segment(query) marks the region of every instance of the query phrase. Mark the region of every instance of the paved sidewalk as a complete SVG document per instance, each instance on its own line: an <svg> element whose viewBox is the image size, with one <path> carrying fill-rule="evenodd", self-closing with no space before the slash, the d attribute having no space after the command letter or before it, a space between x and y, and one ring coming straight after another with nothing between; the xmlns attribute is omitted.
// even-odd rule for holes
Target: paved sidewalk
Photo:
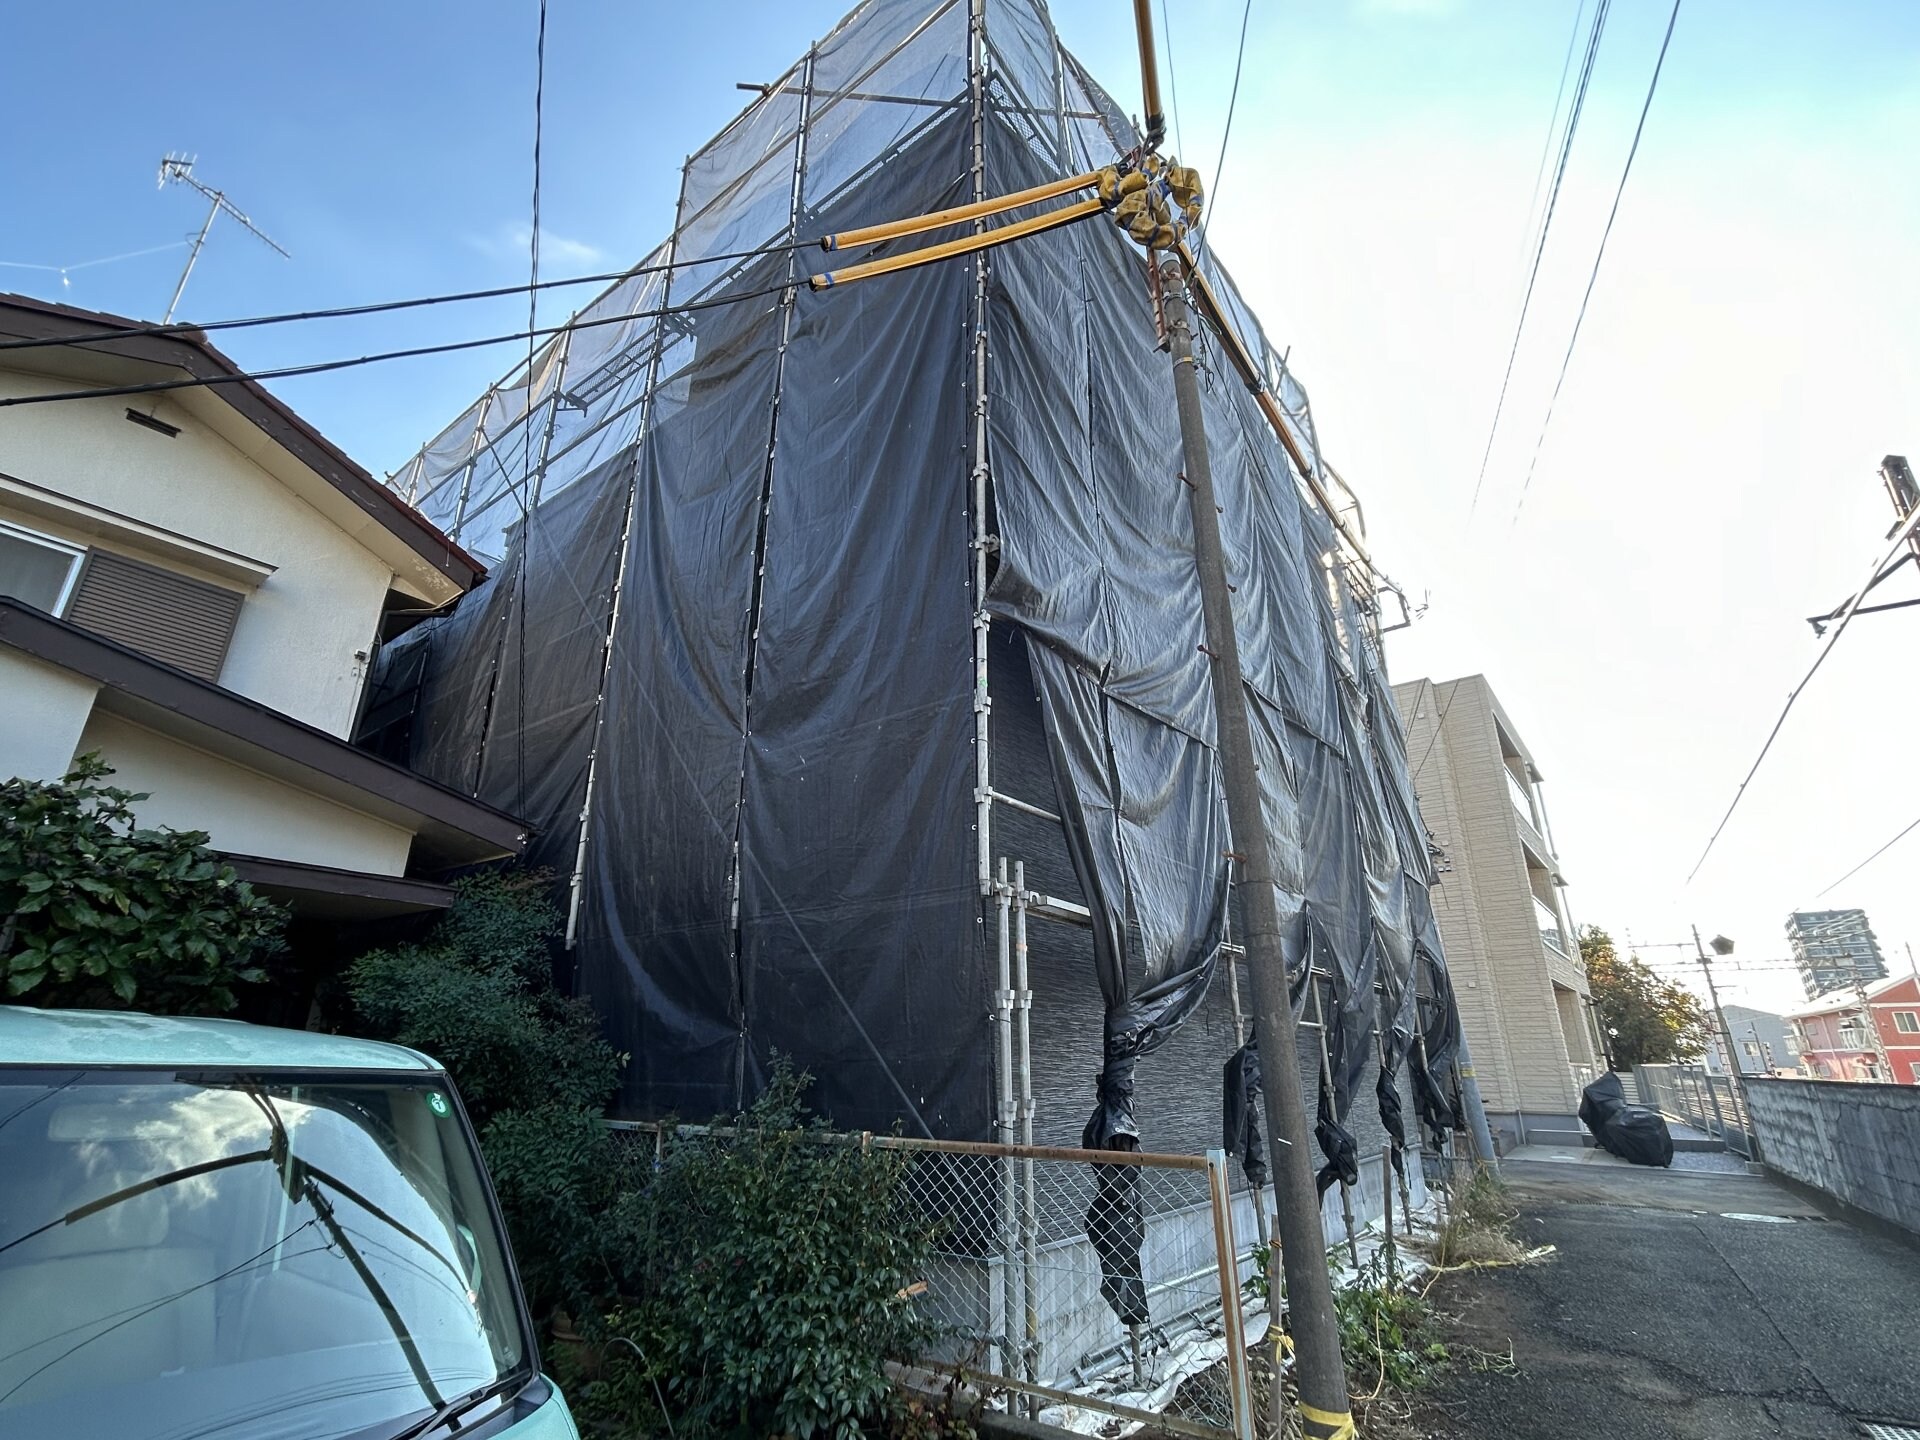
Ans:
<svg viewBox="0 0 1920 1440"><path fill-rule="evenodd" d="M1595 1147L1524 1145L1512 1151L1508 1159L1514 1162L1599 1165L1635 1169L1631 1162ZM1720 1148L1708 1150L1675 1150L1671 1169L1678 1171L1709 1173L1747 1174L1746 1162L1738 1156Z"/></svg>
<svg viewBox="0 0 1920 1440"><path fill-rule="evenodd" d="M1920 1362L1913 1345L1920 1288L1920 1250L1834 1220L1763 1176L1654 1170L1575 1160L1508 1159L1501 1169L1523 1212L1517 1230L1528 1245L1554 1244L1559 1254L1539 1266L1479 1271L1444 1277L1433 1294L1441 1310L1458 1315L1466 1341L1500 1354L1512 1343L1519 1377L1460 1370L1424 1398L1421 1420L1432 1435L1478 1440L1633 1440L1672 1437L1729 1440L1788 1435L1803 1440L1860 1440L1859 1417L1920 1423Z"/></svg>

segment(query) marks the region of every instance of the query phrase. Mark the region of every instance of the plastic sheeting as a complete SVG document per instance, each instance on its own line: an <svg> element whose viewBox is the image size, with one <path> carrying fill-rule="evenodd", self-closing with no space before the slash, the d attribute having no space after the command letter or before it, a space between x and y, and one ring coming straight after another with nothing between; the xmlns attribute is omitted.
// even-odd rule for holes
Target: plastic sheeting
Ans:
<svg viewBox="0 0 1920 1440"><path fill-rule="evenodd" d="M1245 1038L1210 1039L1234 908L1211 692L1172 396L1137 248L1098 218L994 251L988 259L986 391L974 394L975 266L970 259L839 287L765 294L810 266L790 241L971 200L974 121L967 0L873 0L851 14L686 165L675 235L648 263L588 307L595 326L564 335L448 425L395 479L461 542L495 560L492 581L384 651L367 729L431 776L523 813L540 828L535 852L577 891L574 977L630 1060L619 1105L628 1114L706 1116L749 1100L779 1053L814 1072L820 1105L841 1124L979 1138L992 1117L992 906L980 890L975 714L1010 683L1004 727L988 708L992 774L1060 824L994 804L985 850L1020 858L1091 912L1090 928L1033 938L1062 1054L1036 1058L1043 1115L1092 1107L1083 1143L1122 1148L1205 1143L1162 1056L1212 1069ZM1382 1124L1399 1141L1399 1070L1430 1125L1448 1117L1454 1013L1425 891L1432 874L1373 634L1369 585L1208 336L1203 402L1280 886L1295 1010L1321 986L1328 1050L1320 1133L1338 1175L1352 1158L1353 1100L1372 1067ZM1059 46L1038 0L984 0L984 189L998 194L1109 160L1135 140L1119 108ZM1307 399L1209 251L1207 273L1324 482ZM1131 1308L1124 1253L1139 1202L1120 1182L1089 1225L1114 1242L1115 1311ZM1243 1121L1258 1113L1252 1046L1231 1084ZM991 626L988 694L974 682L974 627ZM989 590L974 593L975 531L988 531ZM986 462L988 513L973 512L971 472ZM733 295L739 303L598 324ZM985 409L986 454L975 454L976 406Z"/></svg>

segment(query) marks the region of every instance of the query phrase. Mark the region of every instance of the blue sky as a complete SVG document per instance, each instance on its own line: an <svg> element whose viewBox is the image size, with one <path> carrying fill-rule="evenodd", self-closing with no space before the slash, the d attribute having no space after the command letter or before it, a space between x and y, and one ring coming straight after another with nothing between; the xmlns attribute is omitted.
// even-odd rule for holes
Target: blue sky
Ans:
<svg viewBox="0 0 1920 1440"><path fill-rule="evenodd" d="M1920 812L1910 766L1915 611L1864 619L1804 701L1712 863L1691 886L1683 879L1812 647L1803 619L1851 590L1889 521L1872 469L1888 450L1920 456L1919 186L1920 6L1687 0L1585 330L1523 509L1519 489L1667 17L1666 0L1615 3L1483 497L1468 509L1518 302L1528 208L1576 1L1256 0L1231 145L1215 196L1214 243L1311 390L1326 447L1366 499L1377 557L1430 609L1388 646L1395 678L1486 671L1539 755L1577 916L1650 941L1680 938L1689 919L1740 937L1746 955L1778 956L1783 916ZM0 261L61 266L180 240L203 218L197 196L153 189L160 155L180 148L295 256L284 261L222 220L190 285L182 315L202 319L515 282L526 274L534 3L333 3L317 6L99 4L11 9L0 123L17 138L0 215ZM549 19L543 224L546 274L617 268L638 259L666 233L680 161L740 108L735 82L774 77L841 13L838 1L680 5L553 0ZM506 348L286 382L280 392L371 469L387 472L513 363ZM1171 0L1171 71L1183 154L1213 181L1241 14L1233 0ZM520 327L524 304L500 303L229 335L224 346L255 368ZM71 273L0 269L0 287L157 318L185 256L183 249ZM1129 9L1122 0L1064 0L1054 8L1064 38L1129 109L1138 105ZM1919 839L1821 903L1863 904L1892 942L1920 938ZM1750 998L1792 998L1758 974Z"/></svg>

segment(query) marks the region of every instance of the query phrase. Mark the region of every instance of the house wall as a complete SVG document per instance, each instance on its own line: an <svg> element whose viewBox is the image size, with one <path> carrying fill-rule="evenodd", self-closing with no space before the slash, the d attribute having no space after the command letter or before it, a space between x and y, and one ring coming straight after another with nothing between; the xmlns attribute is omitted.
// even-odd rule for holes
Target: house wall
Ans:
<svg viewBox="0 0 1920 1440"><path fill-rule="evenodd" d="M4 711L0 713L0 778L21 778L40 781L56 780L65 774L78 749L98 688L93 682L8 649L0 647L0 697L4 697Z"/></svg>
<svg viewBox="0 0 1920 1440"><path fill-rule="evenodd" d="M1829 996L1824 1009L1807 1008L1794 1012L1791 1021L1806 1041L1802 1061L1813 1078L1855 1081L1891 1080L1901 1085L1920 1085L1920 1033L1900 1030L1898 1016L1911 1015L1920 1023L1920 978L1908 978L1869 990L1868 1008L1892 1072L1890 1077L1879 1073L1879 1056L1870 1039L1863 1044L1849 1044L1842 1026L1862 1018L1860 1003L1852 994Z"/></svg>
<svg viewBox="0 0 1920 1440"><path fill-rule="evenodd" d="M114 785L151 794L133 807L143 825L206 830L213 849L390 876L404 875L412 837L407 830L207 753L112 714L95 711L78 740L79 750L98 750L115 770Z"/></svg>
<svg viewBox="0 0 1920 1440"><path fill-rule="evenodd" d="M1395 686L1422 816L1451 863L1431 893L1485 1105L1497 1116L1555 1119L1574 1115L1581 1086L1597 1063L1586 1018L1588 984L1576 954L1556 952L1544 942L1529 875L1528 851L1555 873L1558 862L1540 828L1519 815L1508 785L1500 731L1516 746L1530 774L1535 773L1525 745L1482 676L1437 684L1423 680ZM1566 946L1573 948L1572 930L1556 889L1549 887Z"/></svg>
<svg viewBox="0 0 1920 1440"><path fill-rule="evenodd" d="M218 683L340 737L350 734L379 617L393 574L388 565L212 430L184 401L148 398L138 408L181 430L174 438L126 421L126 400L71 401L12 409L0 431L0 471L35 486L274 566L273 573L246 597ZM90 538L83 530L0 504L0 519L85 545ZM72 382L0 369L0 396L72 389ZM233 582L166 558L166 568L233 586ZM150 559L133 543L105 546Z"/></svg>

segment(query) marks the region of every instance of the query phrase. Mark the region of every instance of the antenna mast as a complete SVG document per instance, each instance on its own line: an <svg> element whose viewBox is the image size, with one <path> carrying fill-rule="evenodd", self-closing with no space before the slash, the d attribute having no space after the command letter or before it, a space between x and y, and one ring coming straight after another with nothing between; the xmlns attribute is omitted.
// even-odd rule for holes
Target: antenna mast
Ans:
<svg viewBox="0 0 1920 1440"><path fill-rule="evenodd" d="M288 252L264 233L220 191L207 186L191 173L198 157L170 152L159 165L158 186L163 190L169 182L189 185L211 202L207 217L193 241L186 264L161 323L170 323L212 225L222 210L283 257L290 258Z"/></svg>

